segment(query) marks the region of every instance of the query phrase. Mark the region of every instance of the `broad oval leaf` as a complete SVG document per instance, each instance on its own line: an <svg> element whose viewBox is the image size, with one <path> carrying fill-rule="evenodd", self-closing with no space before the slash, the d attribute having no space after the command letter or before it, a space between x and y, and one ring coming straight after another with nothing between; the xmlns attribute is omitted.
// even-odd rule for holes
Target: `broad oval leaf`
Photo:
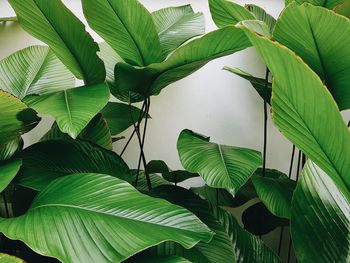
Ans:
<svg viewBox="0 0 350 263"><path fill-rule="evenodd" d="M18 159L11 159L13 160L9 160L2 162L0 162L0 192L1 192L7 187L17 174L22 164L22 160Z"/></svg>
<svg viewBox="0 0 350 263"><path fill-rule="evenodd" d="M305 263L317 262L321 263L336 262L349 262L349 256L350 240L349 236L350 214L350 196L348 191L343 191L342 187L339 187L331 178L312 162L308 161L304 167L302 174L293 197L292 205L291 230L294 247L298 258L298 262Z"/></svg>
<svg viewBox="0 0 350 263"><path fill-rule="evenodd" d="M0 61L0 87L6 91L21 99L31 94L42 95L73 87L75 80L73 76L49 48L44 46L32 46L16 52L4 59Z"/></svg>
<svg viewBox="0 0 350 263"><path fill-rule="evenodd" d="M0 219L0 231L10 238L23 241L37 253L56 258L63 262L100 262L120 262L140 251L164 241L171 240L179 243L187 248L191 248L200 241L209 242L213 235L209 228L205 225L195 216L187 210L163 200L149 197L140 193L129 184L119 179L107 175L95 174L76 174L55 180L38 194L27 213L17 218L5 219Z"/></svg>
<svg viewBox="0 0 350 263"><path fill-rule="evenodd" d="M99 58L96 53L99 49L97 44L93 40L91 36L86 32L84 24L59 0L10 0L9 2L15 11L22 27L28 32L40 40L48 44L56 55L78 79L83 79L88 84L102 83L105 79L105 70L102 62Z"/></svg>
<svg viewBox="0 0 350 263"><path fill-rule="evenodd" d="M199 174L209 186L216 188L223 188L227 190L232 194L235 194L248 180L261 163L261 154L258 152L250 149L221 145L209 142L208 139L189 130L183 130L179 136L177 144L177 147L181 162L184 167L187 171Z"/></svg>
<svg viewBox="0 0 350 263"><path fill-rule="evenodd" d="M0 144L4 144L18 138L18 136L30 130L36 126L40 120L35 111L30 108L20 100L14 96L0 89L0 110L1 114L0 121Z"/></svg>
<svg viewBox="0 0 350 263"><path fill-rule="evenodd" d="M82 0L84 14L91 28L95 30L127 63L139 66L145 66L155 62L161 62L165 57L161 51L160 43L156 29L151 15L145 7L136 0Z"/></svg>
<svg viewBox="0 0 350 263"><path fill-rule="evenodd" d="M158 10L152 13L152 17L159 37L162 50L165 55L167 55L178 47L185 42L193 37L201 35L205 33L205 24L204 17L203 13L194 13L190 5L186 5L182 6L174 7L169 7Z"/></svg>
<svg viewBox="0 0 350 263"><path fill-rule="evenodd" d="M77 137L91 120L107 103L110 95L108 85L104 83L100 84L80 87L40 96L33 99L27 100L30 106L41 114L48 114L54 117L61 131L68 134L73 138Z"/></svg>
<svg viewBox="0 0 350 263"><path fill-rule="evenodd" d="M16 183L39 191L56 178L74 173L102 173L111 175L133 183L129 169L125 162L115 153L98 146L85 141L61 140L54 140L34 144L22 151L18 156L23 159L23 166L17 179Z"/></svg>
<svg viewBox="0 0 350 263"><path fill-rule="evenodd" d="M346 47L350 46L350 20L327 9L306 4L299 6L294 2L286 8L278 20L274 33L274 38L294 51L316 72L332 94L338 105L340 110L349 109L350 105L350 50Z"/></svg>

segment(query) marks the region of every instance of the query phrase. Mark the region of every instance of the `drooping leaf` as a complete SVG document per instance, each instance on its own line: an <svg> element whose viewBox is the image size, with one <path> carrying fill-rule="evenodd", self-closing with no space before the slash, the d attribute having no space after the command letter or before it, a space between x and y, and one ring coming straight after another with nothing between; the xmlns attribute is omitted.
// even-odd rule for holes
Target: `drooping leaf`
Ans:
<svg viewBox="0 0 350 263"><path fill-rule="evenodd" d="M31 107L42 114L47 114L54 117L61 131L68 134L73 138L76 138L82 131L94 116L107 104L109 97L109 89L106 83L80 87L40 96L30 100L28 102Z"/></svg>
<svg viewBox="0 0 350 263"><path fill-rule="evenodd" d="M105 70L102 62L98 57L96 53L99 49L97 44L93 41L92 37L86 32L84 24L59 0L10 0L9 2L15 11L21 25L24 29L35 37L49 45L49 46L57 56L77 78L82 79L89 85L100 83L105 80Z"/></svg>
<svg viewBox="0 0 350 263"><path fill-rule="evenodd" d="M7 143L0 145L0 160L5 160L10 158L18 151L22 149L23 145L23 140L20 135L18 137L12 140Z"/></svg>
<svg viewBox="0 0 350 263"><path fill-rule="evenodd" d="M350 186L350 166L347 164L350 159L350 136L349 131L342 117L334 100L318 76L299 58L293 52L274 41L269 40L250 31L245 29L247 35L259 53L263 58L274 77L272 103L273 120L282 133L290 140L333 179L338 186ZM280 64L287 65L289 67L281 67Z"/></svg>
<svg viewBox="0 0 350 263"><path fill-rule="evenodd" d="M137 122L140 118L140 114L145 115L139 108L129 105L122 103L112 102L108 102L106 106L100 111L107 122L110 129L110 131L113 136L119 134Z"/></svg>
<svg viewBox="0 0 350 263"><path fill-rule="evenodd" d="M35 127L40 120L35 111L30 108L20 100L14 96L0 89L0 110L1 114L0 119L0 144L2 145L7 143L15 139L20 135L30 130Z"/></svg>
<svg viewBox="0 0 350 263"><path fill-rule="evenodd" d="M170 84L183 78L189 75L205 65L211 60L245 49L251 45L244 35L239 29L232 27L227 27L209 33L202 37L194 40L187 44L182 46L172 53L168 59L161 63L156 63L143 68L137 67L133 67L124 63L120 63L116 65L115 72L116 85L114 90L111 90L112 94L124 101L129 101L131 97L132 102L141 101L144 97L158 95L162 89ZM141 95L135 98L130 95L134 93Z"/></svg>
<svg viewBox="0 0 350 263"><path fill-rule="evenodd" d="M100 262L120 262L140 251L166 240L174 240L189 249L202 240L206 242L210 241L213 235L209 228L205 225L195 216L186 209L171 204L164 200L152 198L140 193L129 184L119 179L107 175L95 174L76 174L55 180L38 194L27 213L19 217L8 219L0 219L0 231L10 238L22 240L35 251L40 254L57 258L63 262ZM119 236L128 238L115 238Z"/></svg>
<svg viewBox="0 0 350 263"><path fill-rule="evenodd" d="M296 3L301 4L305 3L309 3L316 6L322 6L329 9L333 9L336 6L344 1L345 0L295 0Z"/></svg>
<svg viewBox="0 0 350 263"><path fill-rule="evenodd" d="M11 159L13 160L4 161L0 162L0 192L2 192L9 184L17 174L22 164L22 160L18 159Z"/></svg>
<svg viewBox="0 0 350 263"><path fill-rule="evenodd" d="M264 22L268 25L270 33L272 34L273 31L276 23L276 19L269 14L262 8L256 5L252 4L249 4L245 7L252 13L253 13L257 20L263 21Z"/></svg>
<svg viewBox="0 0 350 263"><path fill-rule="evenodd" d="M237 263L278 263L282 261L279 258L269 247L264 244L262 240L256 237L240 227L240 226L234 217L229 213L221 209L215 209L216 216L219 221L224 227L226 231L229 235L233 245L236 257Z"/></svg>
<svg viewBox="0 0 350 263"><path fill-rule="evenodd" d="M167 242L159 245L153 249L153 253L162 256L176 255L181 256L195 263L205 263L228 262L235 262L235 258L232 245L229 238L222 225L221 226L212 213L208 203L203 200L191 192L183 188L174 186L161 186L152 190L151 193L152 196L165 199L174 204L183 206L193 213L216 233L210 243L200 242L190 250L187 250L175 243L171 242Z"/></svg>
<svg viewBox="0 0 350 263"><path fill-rule="evenodd" d="M178 47L185 42L193 37L201 35L205 33L205 24L204 17L203 13L194 13L190 5L186 5L182 6L174 7L169 7L158 10L152 13L152 17L159 37L162 50L165 55L167 55Z"/></svg>
<svg viewBox="0 0 350 263"><path fill-rule="evenodd" d="M83 131L78 135L78 139L82 140L86 140L90 142L94 143L108 150L112 150L112 139L108 125L104 118L103 119L102 114L97 114L89 123ZM57 124L58 123L54 123L49 131L42 137L40 141L44 141L60 139L70 139L69 135L61 132Z"/></svg>
<svg viewBox="0 0 350 263"><path fill-rule="evenodd" d="M52 51L48 47L42 46L32 46L16 52L4 59L0 61L0 87L6 91L21 99L28 95L34 94L39 95L46 94L73 87L74 85L74 77L58 59Z"/></svg>
<svg viewBox="0 0 350 263"><path fill-rule="evenodd" d="M255 203L257 204L252 205L245 210L242 215L242 221L246 230L255 235L264 235L269 233L278 227L283 226L287 226L290 221L284 218L277 217L270 212L262 202Z"/></svg>
<svg viewBox="0 0 350 263"><path fill-rule="evenodd" d="M274 32L274 38L294 51L316 72L332 94L338 105L340 110L349 109L350 105L350 50L347 48L350 44L350 20L327 9L306 4L299 6L294 2L286 8L279 19Z"/></svg>
<svg viewBox="0 0 350 263"><path fill-rule="evenodd" d="M127 63L138 66L145 66L157 62L161 62L165 57L161 51L160 41L151 15L143 5L136 0L82 0L84 14L91 28L95 30Z"/></svg>
<svg viewBox="0 0 350 263"><path fill-rule="evenodd" d="M248 180L261 163L261 154L258 152L250 149L221 145L209 142L208 139L189 130L183 130L178 138L177 147L182 165L187 171L199 174L209 186L216 188L223 188L227 190L232 194L235 194Z"/></svg>
<svg viewBox="0 0 350 263"><path fill-rule="evenodd" d="M218 27L221 28L225 27L229 25L234 25L241 21L246 20L252 20L256 18L253 13L252 13L242 6L238 4L231 1L225 0L209 0L209 4L211 15L213 19L213 20Z"/></svg>
<svg viewBox="0 0 350 263"><path fill-rule="evenodd" d="M17 257L3 253L0 253L0 263L25 263L25 261Z"/></svg>
<svg viewBox="0 0 350 263"><path fill-rule="evenodd" d="M273 215L280 217L290 219L291 211L291 203L294 190L296 186L296 182L290 179L286 176L281 176L278 178L273 178L258 176L253 176L252 179L256 192L260 199Z"/></svg>
<svg viewBox="0 0 350 263"><path fill-rule="evenodd" d="M235 74L249 81L253 87L258 93L262 99L265 99L270 105L272 90L272 85L269 81L267 85L266 84L266 83L265 79L255 77L248 73L243 71L240 69L236 68L224 67L224 70L226 70ZM267 86L267 90L266 91L266 86Z"/></svg>
<svg viewBox="0 0 350 263"><path fill-rule="evenodd" d="M350 196L348 191L344 191L326 174L321 169L311 162L307 162L304 168L293 198L292 205L292 216L291 220L293 245L299 262L318 262L322 263L331 262L345 262L349 261L349 254L350 242L349 235L350 213Z"/></svg>
<svg viewBox="0 0 350 263"><path fill-rule="evenodd" d="M42 189L53 180L59 177L75 173L87 172L108 174L133 183L128 166L116 153L107 150L94 144L84 141L62 140L48 141L42 142L32 145L21 152L19 157L23 159L23 164L20 175L17 180L18 184L38 190Z"/></svg>

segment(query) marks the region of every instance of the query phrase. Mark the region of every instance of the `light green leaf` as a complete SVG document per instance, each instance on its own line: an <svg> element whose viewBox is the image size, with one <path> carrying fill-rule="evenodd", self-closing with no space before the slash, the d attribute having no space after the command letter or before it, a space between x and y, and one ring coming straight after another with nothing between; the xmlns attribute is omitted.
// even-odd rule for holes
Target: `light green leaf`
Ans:
<svg viewBox="0 0 350 263"><path fill-rule="evenodd" d="M216 25L220 28L222 28L229 25L234 25L241 21L246 20L252 20L256 19L256 18L253 13L252 13L242 6L231 1L225 0L209 0L209 5L212 18Z"/></svg>
<svg viewBox="0 0 350 263"><path fill-rule="evenodd" d="M135 170L131 170L131 174L133 178L132 181L132 183L139 191L144 192L149 192L148 183L147 185L146 175L144 171L145 170L140 170L139 173L137 181L137 185L136 182L137 174L137 170L133 169ZM164 179L159 175L154 173L148 173L148 174L150 178L152 188L155 188L162 185L170 185L171 183Z"/></svg>
<svg viewBox="0 0 350 263"><path fill-rule="evenodd" d="M95 30L126 62L138 66L145 66L155 62L160 62L166 57L162 54L158 35L151 15L145 7L136 0L82 0L84 14L91 28Z"/></svg>
<svg viewBox="0 0 350 263"><path fill-rule="evenodd" d="M21 172L17 179L16 183L36 190L41 190L53 180L59 177L65 176L74 173L88 172L93 173L102 173L111 175L130 182L134 183L133 178L130 173L129 169L125 162L115 153L98 146L85 141L61 140L54 140L34 144L22 151L19 156L23 161Z"/></svg>
<svg viewBox="0 0 350 263"><path fill-rule="evenodd" d="M54 117L61 131L68 134L73 138L76 138L79 134L96 114L107 104L109 97L109 89L106 83L80 87L66 90L46 95L39 96L32 100L28 101L30 106L41 114L47 114Z"/></svg>
<svg viewBox="0 0 350 263"><path fill-rule="evenodd" d="M265 22L257 20L244 20L238 23L237 22L237 26L243 26L259 34L268 37L266 38L271 38L272 35L268 26Z"/></svg>
<svg viewBox="0 0 350 263"><path fill-rule="evenodd" d="M305 263L312 262L326 263L331 262L349 262L349 254L350 240L349 236L350 214L350 196L348 191L344 191L325 173L321 169L311 162L307 162L304 168L293 198L292 205L292 216L291 220L293 245L299 262Z"/></svg>
<svg viewBox="0 0 350 263"><path fill-rule="evenodd" d="M0 220L0 231L10 238L23 241L37 253L56 258L63 262L85 263L90 262L120 262L138 252L167 240L175 241L187 248L191 248L201 240L209 243L213 234L207 226L203 224L200 220L186 209L171 204L164 200L152 198L140 193L129 184L119 179L107 175L95 174L76 174L55 180L42 191L38 195L25 215L15 218Z"/></svg>
<svg viewBox="0 0 350 263"><path fill-rule="evenodd" d="M124 63L120 63L116 65L115 73L116 85L115 89L110 90L113 94L122 100L129 101L130 93L134 93L142 95L138 98L134 98L133 102L142 100L144 97L158 95L162 89L170 84L183 78L189 75L202 67L210 61L217 58L228 55L246 48L251 45L241 30L233 27L227 27L209 33L202 37L194 40L187 44L179 48L165 61L161 63L156 63L143 68L138 67L136 68Z"/></svg>
<svg viewBox="0 0 350 263"><path fill-rule="evenodd" d="M49 46L57 56L77 78L82 79L88 84L102 83L105 79L105 72L102 61L97 57L98 46L93 40L91 36L86 32L84 24L59 0L8 0L15 11L21 25L24 29L35 37L49 45Z"/></svg>
<svg viewBox="0 0 350 263"><path fill-rule="evenodd" d="M253 87L258 93L262 99L267 101L270 105L272 90L272 85L269 81L267 84L267 91L266 88L266 80L264 79L255 77L248 73L238 68L223 67L225 71L226 70L239 76L249 81Z"/></svg>
<svg viewBox="0 0 350 263"><path fill-rule="evenodd" d="M169 7L158 10L152 13L152 17L159 37L162 50L165 55L167 55L178 47L185 42L193 37L201 35L205 33L205 24L204 17L203 13L194 13L190 5L186 5L182 6L174 7Z"/></svg>
<svg viewBox="0 0 350 263"><path fill-rule="evenodd" d="M267 13L266 12L264 9L256 5L252 4L249 4L245 6L247 10L248 10L252 13L253 13L257 20L259 20L265 22L268 26L270 33L272 34L273 31L276 23L276 19Z"/></svg>
<svg viewBox="0 0 350 263"><path fill-rule="evenodd" d="M177 144L177 147L181 162L183 166L187 171L199 174L209 186L216 188L224 188L234 195L248 180L261 163L261 154L258 152L250 149L221 145L209 142L208 139L189 130L183 130L179 136Z"/></svg>
<svg viewBox="0 0 350 263"><path fill-rule="evenodd" d="M98 52L98 56L102 59L105 65L106 73L106 80L111 86L115 82L114 77L114 69L116 64L120 62L124 62L122 58L105 42L103 42L99 44L100 51Z"/></svg>
<svg viewBox="0 0 350 263"><path fill-rule="evenodd" d="M2 192L10 183L17 174L22 164L22 160L20 159L11 159L13 160L3 161L5 162L0 162L0 192Z"/></svg>
<svg viewBox="0 0 350 263"><path fill-rule="evenodd" d="M273 178L258 176L253 176L252 179L256 192L260 199L273 215L280 217L290 219L291 213L291 204L293 192L296 186L296 182L290 179L286 176L281 176L278 178Z"/></svg>
<svg viewBox="0 0 350 263"><path fill-rule="evenodd" d="M25 261L17 257L2 253L0 253L0 263L25 263Z"/></svg>
<svg viewBox="0 0 350 263"><path fill-rule="evenodd" d="M18 137L12 140L7 143L0 145L0 160L5 160L11 158L15 153L23 148L23 140L20 135Z"/></svg>
<svg viewBox="0 0 350 263"><path fill-rule="evenodd" d="M40 119L36 114L36 112L30 108L20 100L14 96L0 89L0 110L1 114L0 119L0 145L5 144L17 138L21 134L27 132L36 126Z"/></svg>
<svg viewBox="0 0 350 263"><path fill-rule="evenodd" d="M325 7L329 9L333 9L336 6L344 1L345 0L295 0L296 3L301 4L305 3L309 3L316 6L321 6Z"/></svg>
<svg viewBox="0 0 350 263"><path fill-rule="evenodd" d="M274 38L294 51L319 75L321 79L329 89L341 110L350 108L350 91L349 87L350 77L350 50L346 47L350 46L350 20L343 16L339 15L332 11L319 7L315 7L311 5L307 4L299 6L295 3L288 6L284 11L279 19L274 32Z"/></svg>
<svg viewBox="0 0 350 263"><path fill-rule="evenodd" d="M83 140L90 141L88 142L94 143L108 150L112 150L112 140L109 128L107 123L101 114L97 114L89 123L83 131L78 135L78 139ZM58 123L54 123L49 131L42 137L40 141L44 141L62 139L70 139L69 135L61 132L57 124Z"/></svg>
<svg viewBox="0 0 350 263"><path fill-rule="evenodd" d="M57 58L49 48L44 46L32 46L16 52L4 59L0 61L0 86L6 91L21 99L28 95L34 94L41 95L46 94L73 87L75 81L73 76Z"/></svg>
<svg viewBox="0 0 350 263"><path fill-rule="evenodd" d="M111 132L112 136L119 134L124 131L138 121L140 117L140 114L144 115L145 113L138 108L133 106L122 103L112 102L108 102L108 104L103 108L101 112L103 116L107 122Z"/></svg>

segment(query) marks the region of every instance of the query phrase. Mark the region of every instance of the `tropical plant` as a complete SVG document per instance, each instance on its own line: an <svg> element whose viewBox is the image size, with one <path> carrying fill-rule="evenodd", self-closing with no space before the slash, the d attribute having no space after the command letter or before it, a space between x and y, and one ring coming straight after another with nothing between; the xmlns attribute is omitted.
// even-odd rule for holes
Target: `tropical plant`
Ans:
<svg viewBox="0 0 350 263"><path fill-rule="evenodd" d="M257 5L242 6L225 0L209 0L213 20L220 29L204 34L204 14L194 12L189 5L161 9L151 13L136 0L82 0L82 7L88 25L106 41L98 45L85 30L85 25L59 0L9 0L18 17L1 21L18 20L22 28L48 46L32 46L17 52L0 61L0 166L3 213L0 219L1 247L6 254L0 254L0 262L21 262L21 258L30 262L210 262L281 262L280 251L274 252L256 235L263 235L278 227L290 226L295 253L299 262L348 262L349 182L350 134L339 111L350 107L347 88L350 65L346 38L340 37L350 30L350 21L344 16L347 2L337 1L288 1L287 6L277 21ZM303 166L300 180L296 182L283 173L266 167L266 142L262 154L256 150L213 143L208 137L186 129L180 133L177 143L178 154L185 170L173 170L162 160L147 161L144 149L152 96L156 96L170 84L191 74L212 60L254 46L268 66L264 80L238 69L226 69L250 81L264 100L265 140L269 103L275 124L294 145L300 149L298 171ZM24 148L21 135L33 129L42 119L38 116L49 115L56 121L39 142ZM135 136L139 145L138 166L130 169L122 157L130 142ZM113 152L113 143L121 140L120 133L132 126L133 131L120 154ZM202 187L185 189L178 184L193 177L201 177L206 184ZM254 204L249 206L242 215L244 230L231 209L253 200ZM83 84L76 87L76 79L82 80ZM131 104L142 102L141 109ZM270 71L274 81L269 81Z"/></svg>

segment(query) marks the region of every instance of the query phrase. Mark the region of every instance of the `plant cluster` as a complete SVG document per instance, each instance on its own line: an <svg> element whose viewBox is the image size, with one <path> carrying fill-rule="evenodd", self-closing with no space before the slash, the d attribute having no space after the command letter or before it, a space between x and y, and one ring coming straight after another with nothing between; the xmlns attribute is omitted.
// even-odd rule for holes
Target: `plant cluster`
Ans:
<svg viewBox="0 0 350 263"><path fill-rule="evenodd" d="M17 18L1 18L0 23L18 20L23 29L48 45L25 48L0 61L0 189L3 199L3 215L0 219L1 249L8 254L0 254L0 262L22 262L20 257L29 262L166 262L224 263L229 262L266 263L281 262L280 251L273 252L259 237L278 227L289 227L297 262L315 263L349 262L350 240L350 134L340 112L350 108L350 39L349 0L287 0L285 8L277 20L256 5L241 6L228 0L209 0L210 11L218 29L205 35L203 14L194 12L189 5L165 8L151 13L136 0L81 0L87 24L106 41L98 45L85 30L85 25L59 0L8 0L16 13ZM143 150L147 133L147 122L150 117L151 97L157 95L170 84L188 76L214 59L243 50L253 46L266 64L266 78L258 78L237 68L224 68L250 81L264 101L265 131L269 104L275 125L293 143L292 164L296 148L300 149L297 172L297 182L292 176L266 167L266 143L262 154L255 150L211 142L210 138L190 130L183 130L178 137L177 150L184 170L173 170L162 160L148 161ZM56 121L39 142L24 148L21 135L33 129L41 120L42 115L51 115ZM122 157L132 138L139 143L138 167L129 168ZM120 155L112 151L113 142L123 143L120 133L133 126L133 131ZM244 229L228 208L238 207L252 200L259 200L244 211L242 218ZM201 177L205 182L205 186L186 189L177 185L193 177ZM83 81L83 86L75 87L76 79ZM141 108L131 105L141 102Z"/></svg>

